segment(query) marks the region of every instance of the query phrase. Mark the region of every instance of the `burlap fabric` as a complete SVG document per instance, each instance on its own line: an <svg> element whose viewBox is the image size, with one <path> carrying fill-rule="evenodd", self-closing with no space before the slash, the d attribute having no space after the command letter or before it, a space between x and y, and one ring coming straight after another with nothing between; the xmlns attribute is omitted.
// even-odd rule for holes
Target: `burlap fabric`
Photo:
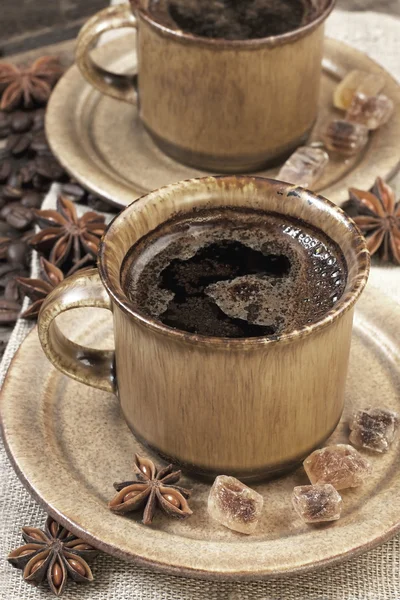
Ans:
<svg viewBox="0 0 400 600"><path fill-rule="evenodd" d="M400 535L390 542L353 560L332 568L322 570L318 573L265 582L230 584L199 581L163 575L130 565L105 555L98 557L93 568L95 583L90 586L69 585L64 595L65 599L110 600L138 599L143 600L306 600L391 600L400 599ZM21 573L9 566L5 559L8 552L21 543L20 528L27 524L41 526L45 519L45 513L31 498L17 478L2 447L0 447L0 600L35 600L48 596L49 592L45 586L38 589L26 585L21 578ZM350 43L371 55L399 78L400 74L400 59L399 21L385 15L372 13L346 13L338 11L331 16L327 27L329 35ZM381 290L400 301L400 268L373 268L370 285L380 286ZM22 320L17 323L0 367L0 384L16 350L32 326ZM55 185L45 201L46 207L54 206L56 189ZM57 486L57 478L55 473L48 474ZM34 256L32 268L37 270L37 260ZM396 186L400 192L400 177L397 177Z"/></svg>

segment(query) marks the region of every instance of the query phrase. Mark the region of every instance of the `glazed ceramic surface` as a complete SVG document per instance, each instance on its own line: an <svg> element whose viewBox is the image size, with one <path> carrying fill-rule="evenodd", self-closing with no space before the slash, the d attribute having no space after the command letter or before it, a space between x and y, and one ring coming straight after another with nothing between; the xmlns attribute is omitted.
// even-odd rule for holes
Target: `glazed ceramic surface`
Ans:
<svg viewBox="0 0 400 600"><path fill-rule="evenodd" d="M281 478L254 486L264 497L264 511L259 532L249 537L235 533L219 525L208 517L206 507L210 485L184 476L182 485L193 489L191 503L194 515L182 523L157 513L152 527L142 526L139 513L124 517L114 515L106 507L113 494L113 482L131 479L134 452L151 456L131 433L123 418L117 398L111 394L90 388L66 377L50 365L42 351L36 329L31 332L14 358L2 391L0 406L4 439L12 462L28 489L52 515L93 545L115 556L173 574L212 579L254 579L291 574L315 569L350 558L385 541L400 529L400 481L398 469L400 458L400 439L383 455L365 454L372 465L372 474L362 487L342 491L343 511L340 521L318 527L304 525L293 510L290 499L294 485L308 484L303 468ZM344 414L329 443L348 442L348 421L353 411L368 406L381 406L400 411L400 321L398 307L374 288L367 288L356 309ZM112 318L108 312L97 309L79 309L61 316L61 327L78 343L100 348L113 348ZM182 432L177 428L174 435L179 436Z"/></svg>
<svg viewBox="0 0 400 600"><path fill-rule="evenodd" d="M327 438L336 426L342 413L354 308L368 278L370 260L364 239L352 220L338 207L306 190L263 178L230 176L195 179L167 186L136 201L115 217L103 237L99 252L99 276L96 270L80 272L66 279L45 299L38 320L39 334L46 356L63 372L78 380L101 389L117 393L127 422L132 431L162 456L198 474L214 475L222 472L248 480L267 476L296 465ZM273 336L236 339L203 336L168 327L132 306L121 285L122 264L132 245L173 217L198 209L219 207L250 208L266 213L271 212L302 220L320 230L341 248L347 267L346 286L340 299L317 321ZM72 308L89 306L107 308L113 311L115 339L115 356L78 347L61 335L56 322L57 315Z"/></svg>
<svg viewBox="0 0 400 600"><path fill-rule="evenodd" d="M211 171L242 173L260 168L282 156L286 156L308 136L317 115L325 20L333 8L334 0L315 0L308 4L308 22L300 27L282 35L259 39L243 40L210 39L191 35L178 30L174 24L161 25L148 10L149 0L132 0L131 5L125 4L109 7L96 14L84 25L77 39L76 58L77 64L85 78L102 92L124 101L138 105L140 118L144 126L161 149L181 162ZM100 34L120 27L137 27L138 78L125 77L101 70L91 58L90 51ZM114 105L115 113L120 109Z"/></svg>
<svg viewBox="0 0 400 600"><path fill-rule="evenodd" d="M138 197L152 190L176 181L204 175L204 172L182 165L165 155L156 145L146 131L139 117L137 108L103 95L89 85L81 75L77 67L73 66L63 77L53 92L47 109L46 128L48 139L54 153L66 169L85 187L114 204L125 206ZM366 148L360 155L347 160L332 160L315 188L337 204L348 198L348 188L352 186L367 190L373 184L377 173L388 180L398 168L398 141L400 137L400 111L397 110L389 123L372 134ZM318 118L311 136L310 141L318 141L321 128L329 119L338 118L342 113L332 107L332 94L339 80L351 69L360 69L383 74L386 81L384 92L400 107L400 86L385 70L365 55L347 45L333 40L325 39L323 69L321 81ZM128 35L111 42L93 52L98 62L109 69L124 73L136 71L135 38ZM261 176L276 177L279 168L259 172Z"/></svg>

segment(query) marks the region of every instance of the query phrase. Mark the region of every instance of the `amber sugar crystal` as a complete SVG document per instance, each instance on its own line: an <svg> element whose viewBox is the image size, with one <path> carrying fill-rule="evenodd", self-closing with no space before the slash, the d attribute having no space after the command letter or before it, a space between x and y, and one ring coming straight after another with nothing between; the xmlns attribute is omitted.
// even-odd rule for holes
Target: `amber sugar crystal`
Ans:
<svg viewBox="0 0 400 600"><path fill-rule="evenodd" d="M368 476L370 472L370 466L368 461L356 450L352 446L345 444L338 444L329 446L313 452L303 463L304 468L312 484L332 484L337 490L360 486Z"/></svg>
<svg viewBox="0 0 400 600"><path fill-rule="evenodd" d="M280 170L277 178L282 181L305 187L310 187L320 177L329 161L329 156L323 149L305 146L298 148L289 158L284 164Z"/></svg>
<svg viewBox="0 0 400 600"><path fill-rule="evenodd" d="M298 514L305 523L314 523L334 521L339 519L341 515L342 499L336 489L330 484L298 486L293 489L292 501L294 508Z"/></svg>
<svg viewBox="0 0 400 600"><path fill-rule="evenodd" d="M352 444L359 448L364 448L375 452L384 453L389 449L395 438L399 422L399 415L392 411L380 408L370 408L372 409L359 410L354 414L349 424L351 431L349 439Z"/></svg>
<svg viewBox="0 0 400 600"><path fill-rule="evenodd" d="M246 534L250 534L256 531L263 507L263 497L259 494L235 478L229 476L221 475L216 478L210 492L208 500L208 511L210 516L219 523L232 530Z"/></svg>
<svg viewBox="0 0 400 600"><path fill-rule="evenodd" d="M342 110L348 110L356 93L371 97L375 96L381 92L385 84L385 80L384 76L378 73L372 73L360 70L352 70L344 77L335 90L333 100L334 106Z"/></svg>

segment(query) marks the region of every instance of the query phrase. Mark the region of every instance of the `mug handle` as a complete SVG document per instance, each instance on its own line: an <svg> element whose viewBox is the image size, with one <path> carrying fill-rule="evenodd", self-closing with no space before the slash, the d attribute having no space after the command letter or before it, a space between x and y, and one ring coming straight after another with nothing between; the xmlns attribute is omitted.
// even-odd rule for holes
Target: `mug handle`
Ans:
<svg viewBox="0 0 400 600"><path fill-rule="evenodd" d="M93 349L82 346L66 338L57 325L56 318L59 314L74 308L91 307L104 308L112 311L111 301L101 281L97 269L91 269L82 273L78 272L59 284L49 295L44 302L40 311L38 321L38 334L43 349L47 357L57 369L72 378L93 387L112 393L116 393L116 383L114 371L114 351Z"/></svg>
<svg viewBox="0 0 400 600"><path fill-rule="evenodd" d="M102 93L123 101L136 105L138 100L137 85L137 74L133 75L117 74L111 72L96 64L89 53L102 33L112 30L125 27L137 28L137 21L128 3L105 8L97 13L85 23L78 35L75 56L77 65L85 79Z"/></svg>

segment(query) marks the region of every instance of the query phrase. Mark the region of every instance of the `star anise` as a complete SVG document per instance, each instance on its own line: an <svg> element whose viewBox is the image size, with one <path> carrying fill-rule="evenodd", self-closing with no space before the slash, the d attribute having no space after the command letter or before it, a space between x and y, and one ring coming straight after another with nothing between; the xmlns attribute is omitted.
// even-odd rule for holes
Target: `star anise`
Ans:
<svg viewBox="0 0 400 600"><path fill-rule="evenodd" d="M78 218L74 203L61 195L57 201L57 210L35 210L34 213L41 231L33 237L30 243L32 247L44 254L49 253L49 261L57 266L61 266L65 263L75 266L87 253L96 258L101 237L106 228L104 216L92 211L86 212L82 217Z"/></svg>
<svg viewBox="0 0 400 600"><path fill-rule="evenodd" d="M146 458L135 455L134 470L137 479L113 485L118 492L109 503L110 510L118 514L123 514L144 508L143 517L143 522L146 526L151 523L157 507L169 516L184 519L191 515L192 511L189 506L186 499L190 497L191 491L175 485L180 479L181 471L173 471L173 466L169 465L158 472L153 462Z"/></svg>
<svg viewBox="0 0 400 600"><path fill-rule="evenodd" d="M22 318L32 319L37 318L41 307L45 299L48 295L60 282L64 280L64 273L57 267L42 257L40 259L40 267L42 279L15 277L20 290L32 300L32 304L21 315ZM68 276L92 263L92 257L87 255L69 271L66 276Z"/></svg>
<svg viewBox="0 0 400 600"><path fill-rule="evenodd" d="M22 527L22 535L26 544L11 552L8 556L8 561L15 567L23 570L23 577L26 582L38 586L46 577L51 590L55 595L59 596L63 593L68 577L77 582L93 582L93 576L90 568L86 561L96 556L97 551L83 540L77 537L50 517L48 517L44 530L31 527Z"/></svg>
<svg viewBox="0 0 400 600"><path fill-rule="evenodd" d="M391 260L396 264L400 264L400 202L396 202L393 190L379 176L370 192L353 188L349 190L350 200L343 205L343 209L351 216L360 229L366 239L368 249L373 256L378 250L383 261Z"/></svg>
<svg viewBox="0 0 400 600"><path fill-rule="evenodd" d="M0 105L0 110L12 110L20 106L27 108L37 104L42 104L46 103L51 93L52 88L63 73L63 69L57 57L45 56L36 60L30 67L22 68L16 66L10 63L0 63L0 93L2 93Z"/></svg>

